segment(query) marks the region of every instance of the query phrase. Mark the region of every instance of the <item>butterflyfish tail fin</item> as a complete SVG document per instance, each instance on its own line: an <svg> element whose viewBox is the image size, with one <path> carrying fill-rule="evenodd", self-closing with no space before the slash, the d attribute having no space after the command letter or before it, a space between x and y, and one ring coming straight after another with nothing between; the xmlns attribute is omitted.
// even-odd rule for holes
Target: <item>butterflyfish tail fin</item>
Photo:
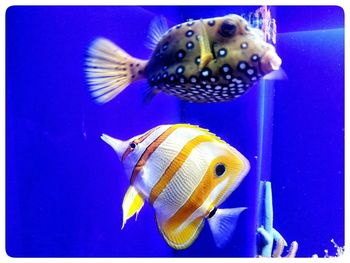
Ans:
<svg viewBox="0 0 350 263"><path fill-rule="evenodd" d="M246 208L244 206L239 208L225 209L218 209L213 217L209 218L208 221L216 246L220 248L224 247L228 242L231 238L234 231L236 227L239 216Z"/></svg>
<svg viewBox="0 0 350 263"><path fill-rule="evenodd" d="M87 54L85 62L85 70L87 82L92 98L99 104L103 104L111 100L115 97L133 82L144 77L144 71L147 61L134 58L122 49L109 40L104 38L98 38L92 42L87 51Z"/></svg>
<svg viewBox="0 0 350 263"><path fill-rule="evenodd" d="M168 28L167 22L164 16L160 16L156 17L151 21L148 34L146 39L145 46L148 48L152 50L154 50L164 34L167 32Z"/></svg>
<svg viewBox="0 0 350 263"><path fill-rule="evenodd" d="M200 217L191 222L185 226L181 225L177 227L174 227L166 223L162 225L157 221L158 226L159 230L163 236L168 245L177 250L185 249L191 245L195 241L203 227L204 223L204 218Z"/></svg>
<svg viewBox="0 0 350 263"><path fill-rule="evenodd" d="M137 215L142 208L144 204L144 201L142 197L136 190L133 185L128 188L128 189L126 194L125 194L122 206L123 212L123 223L121 229L123 229L128 219L132 217L132 216L136 214Z"/></svg>

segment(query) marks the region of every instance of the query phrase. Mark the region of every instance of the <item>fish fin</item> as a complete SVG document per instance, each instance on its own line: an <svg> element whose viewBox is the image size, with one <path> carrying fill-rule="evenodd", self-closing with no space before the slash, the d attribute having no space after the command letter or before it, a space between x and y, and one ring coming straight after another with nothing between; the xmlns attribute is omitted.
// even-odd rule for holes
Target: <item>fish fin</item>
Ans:
<svg viewBox="0 0 350 263"><path fill-rule="evenodd" d="M123 210L123 220L122 229L124 228L126 221L130 218L135 214L137 215L142 208L144 204L144 201L141 195L137 192L135 188L131 185L128 189L126 194L125 194L122 206Z"/></svg>
<svg viewBox="0 0 350 263"><path fill-rule="evenodd" d="M150 24L149 31L146 39L145 46L150 49L153 50L155 49L162 37L166 32L168 28L167 22L164 16L160 16L153 18L153 19Z"/></svg>
<svg viewBox="0 0 350 263"><path fill-rule="evenodd" d="M210 61L214 59L213 54L212 54L209 40L205 26L202 21L200 24L200 32L198 36L200 52L200 61L199 68L200 70L204 68Z"/></svg>
<svg viewBox="0 0 350 263"><path fill-rule="evenodd" d="M151 102L152 100L160 91L153 88L154 87L148 86L144 89L143 96L143 103L147 104Z"/></svg>
<svg viewBox="0 0 350 263"><path fill-rule="evenodd" d="M288 80L288 76L286 72L282 69L284 68L280 68L277 70L273 71L269 73L263 77L263 80Z"/></svg>
<svg viewBox="0 0 350 263"><path fill-rule="evenodd" d="M204 219L200 217L193 221L185 227L181 227L181 226L175 229L173 229L165 224L162 228L157 219L158 227L163 236L165 240L172 248L180 250L180 249L184 249L188 247L194 242L201 230L204 224Z"/></svg>
<svg viewBox="0 0 350 263"><path fill-rule="evenodd" d="M147 61L134 58L126 52L109 40L104 38L98 38L92 42L88 49L85 64L85 72L87 81L91 95L96 102L100 104L106 103L115 97L134 81L135 81L144 77L144 69L147 63Z"/></svg>
<svg viewBox="0 0 350 263"><path fill-rule="evenodd" d="M220 248L227 244L229 240L230 240L234 231L235 230L238 219L241 212L247 208L243 207L239 207L241 208L223 209L218 209L213 217L209 218L208 221L216 246Z"/></svg>

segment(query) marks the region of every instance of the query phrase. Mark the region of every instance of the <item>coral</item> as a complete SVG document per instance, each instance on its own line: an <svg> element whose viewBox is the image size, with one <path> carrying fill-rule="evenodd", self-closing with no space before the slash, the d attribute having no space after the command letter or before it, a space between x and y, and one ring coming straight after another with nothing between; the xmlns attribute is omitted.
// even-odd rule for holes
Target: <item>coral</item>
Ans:
<svg viewBox="0 0 350 263"><path fill-rule="evenodd" d="M334 240L335 239L331 239L330 241L333 245L336 250L336 252L335 256L333 256L329 254L329 250L327 249L324 250L325 256L324 254L324 258L329 258L340 257L344 255L344 246L342 247L337 244ZM318 256L319 255L315 254L311 257L318 258Z"/></svg>
<svg viewBox="0 0 350 263"><path fill-rule="evenodd" d="M258 257L281 257L284 250L284 247L288 245L285 240L282 236L273 226L273 214L272 195L271 182L265 181L260 183L259 193L260 195L258 207L259 209L259 222L261 226L257 228L257 232L262 239L258 244ZM298 243L295 241L291 243L288 254L284 257L295 257L298 247ZM275 242L275 248L273 252L272 251Z"/></svg>
<svg viewBox="0 0 350 263"><path fill-rule="evenodd" d="M269 8L266 6L262 6L254 12L250 12L248 15L244 14L241 16L245 17L252 27L260 29L263 33L263 38L264 36L265 41L270 42L275 45L276 44L276 40L277 28L276 21L275 19L271 17L271 13Z"/></svg>

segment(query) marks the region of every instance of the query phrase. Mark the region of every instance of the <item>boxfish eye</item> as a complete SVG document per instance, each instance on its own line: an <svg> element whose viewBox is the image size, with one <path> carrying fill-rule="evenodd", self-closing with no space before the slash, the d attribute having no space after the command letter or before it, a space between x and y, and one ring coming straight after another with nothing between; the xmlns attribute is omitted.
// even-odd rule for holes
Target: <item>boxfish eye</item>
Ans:
<svg viewBox="0 0 350 263"><path fill-rule="evenodd" d="M215 172L216 176L220 176L219 177L223 175L224 174L226 170L226 166L224 164L220 163L218 164L217 164L215 168Z"/></svg>
<svg viewBox="0 0 350 263"><path fill-rule="evenodd" d="M230 37L234 36L234 35L236 31L236 26L232 20L224 20L222 24L219 33L224 37Z"/></svg>
<svg viewBox="0 0 350 263"><path fill-rule="evenodd" d="M129 145L132 150L134 150L135 149L137 144L135 142L131 142L130 145Z"/></svg>

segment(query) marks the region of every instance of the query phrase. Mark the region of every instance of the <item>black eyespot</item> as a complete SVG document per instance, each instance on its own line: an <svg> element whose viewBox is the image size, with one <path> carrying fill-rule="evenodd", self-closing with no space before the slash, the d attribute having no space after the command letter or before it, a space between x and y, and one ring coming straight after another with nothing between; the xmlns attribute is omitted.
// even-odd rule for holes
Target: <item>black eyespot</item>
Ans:
<svg viewBox="0 0 350 263"><path fill-rule="evenodd" d="M198 80L196 76L191 76L189 80L190 80L191 83L197 83Z"/></svg>
<svg viewBox="0 0 350 263"><path fill-rule="evenodd" d="M169 42L167 42L163 44L162 49L163 51L167 49L169 45Z"/></svg>
<svg viewBox="0 0 350 263"><path fill-rule="evenodd" d="M218 52L218 56L221 57L225 57L227 53L227 50L225 48L221 48Z"/></svg>
<svg viewBox="0 0 350 263"><path fill-rule="evenodd" d="M176 80L176 76L173 74L172 73L169 77L169 81L172 83L174 83Z"/></svg>
<svg viewBox="0 0 350 263"><path fill-rule="evenodd" d="M247 49L248 47L248 43L247 42L243 42L242 44L241 42L241 48L243 49Z"/></svg>
<svg viewBox="0 0 350 263"><path fill-rule="evenodd" d="M200 56L197 56L195 60L195 64L199 65L200 63Z"/></svg>
<svg viewBox="0 0 350 263"><path fill-rule="evenodd" d="M193 49L194 45L194 43L192 41L188 41L190 42L187 42L186 47L188 49Z"/></svg>
<svg viewBox="0 0 350 263"><path fill-rule="evenodd" d="M205 67L205 69L204 67L200 73L201 77L205 79L209 78L211 76L212 72L209 68Z"/></svg>
<svg viewBox="0 0 350 263"><path fill-rule="evenodd" d="M166 72L164 72L162 76L163 79L166 79L168 77L168 73Z"/></svg>
<svg viewBox="0 0 350 263"><path fill-rule="evenodd" d="M228 19L222 23L219 33L224 37L230 37L234 36L234 35L236 31L236 26L234 22L232 20Z"/></svg>
<svg viewBox="0 0 350 263"><path fill-rule="evenodd" d="M188 30L185 35L187 36L185 37L191 37L194 33L194 31L190 30Z"/></svg>
<svg viewBox="0 0 350 263"><path fill-rule="evenodd" d="M229 66L231 65L225 64L219 69L220 73L221 73L225 75L233 73L232 72L232 68Z"/></svg>
<svg viewBox="0 0 350 263"><path fill-rule="evenodd" d="M208 23L209 26L214 26L215 24L215 20L209 20Z"/></svg>
<svg viewBox="0 0 350 263"><path fill-rule="evenodd" d="M136 147L136 143L132 142L131 144L130 142L130 147L133 151Z"/></svg>
<svg viewBox="0 0 350 263"><path fill-rule="evenodd" d="M185 67L181 65L176 69L176 73L181 75L182 74L184 73L185 69Z"/></svg>
<svg viewBox="0 0 350 263"><path fill-rule="evenodd" d="M195 22L192 20L191 20L187 22L187 26L192 26Z"/></svg>
<svg viewBox="0 0 350 263"><path fill-rule="evenodd" d="M176 56L177 60L181 60L186 56L186 52L184 50L180 49L180 50L176 52Z"/></svg>
<svg viewBox="0 0 350 263"><path fill-rule="evenodd" d="M226 169L226 166L224 164L220 163L216 165L215 170L216 176L221 176L225 173Z"/></svg>
<svg viewBox="0 0 350 263"><path fill-rule="evenodd" d="M259 60L259 56L255 54L251 57L251 59L253 62L257 62Z"/></svg>

